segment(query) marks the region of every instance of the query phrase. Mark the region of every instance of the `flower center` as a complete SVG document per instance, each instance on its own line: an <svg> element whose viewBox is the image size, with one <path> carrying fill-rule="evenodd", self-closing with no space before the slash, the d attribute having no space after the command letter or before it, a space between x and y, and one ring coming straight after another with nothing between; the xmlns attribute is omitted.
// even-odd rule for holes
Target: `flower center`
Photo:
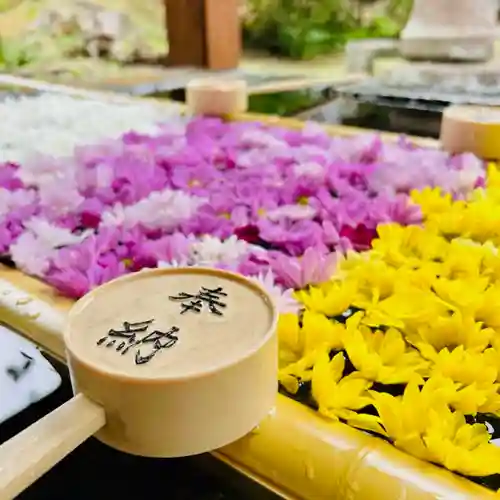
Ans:
<svg viewBox="0 0 500 500"><path fill-rule="evenodd" d="M122 260L122 262L125 266L126 268L130 268L132 266L133 262L133 260L129 258L126 258Z"/></svg>

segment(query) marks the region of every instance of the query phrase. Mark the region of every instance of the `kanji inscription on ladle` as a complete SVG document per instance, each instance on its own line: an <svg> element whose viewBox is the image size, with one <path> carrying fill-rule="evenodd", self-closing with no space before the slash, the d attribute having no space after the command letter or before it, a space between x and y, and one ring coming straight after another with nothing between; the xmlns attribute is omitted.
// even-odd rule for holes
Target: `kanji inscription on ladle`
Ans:
<svg viewBox="0 0 500 500"><path fill-rule="evenodd" d="M148 334L149 327L154 323L154 319L138 322L123 322L123 329L110 329L106 335L97 341L97 345L112 349L124 356L129 350L135 350L135 364L140 365L147 363L152 360L157 353L165 349L168 349L174 346L178 340L177 334L180 330L177 326L173 326L166 332L155 329Z"/></svg>
<svg viewBox="0 0 500 500"><path fill-rule="evenodd" d="M5 369L6 373L14 382L18 382L29 370L35 362L34 358L22 351L19 352L23 358L23 363L16 366L9 366Z"/></svg>
<svg viewBox="0 0 500 500"><path fill-rule="evenodd" d="M222 287L212 288L201 287L197 294L191 294L184 292L179 293L177 296L169 296L170 301L176 301L181 303L181 314L185 314L187 312L201 313L204 306L207 306L210 313L219 316L223 316L223 312L221 309L228 307L223 301L223 297L227 297L227 293L225 293Z"/></svg>

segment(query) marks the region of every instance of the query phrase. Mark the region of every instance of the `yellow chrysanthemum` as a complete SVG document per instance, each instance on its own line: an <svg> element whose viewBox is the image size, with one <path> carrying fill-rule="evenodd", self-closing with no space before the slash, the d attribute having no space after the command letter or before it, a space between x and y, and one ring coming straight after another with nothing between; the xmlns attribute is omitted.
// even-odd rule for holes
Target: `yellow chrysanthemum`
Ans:
<svg viewBox="0 0 500 500"><path fill-rule="evenodd" d="M406 383L417 374L424 376L428 373L429 362L423 359L417 351L408 347L399 331L391 327L385 333L379 330L373 331L360 323L362 316L360 312L347 320L347 326L344 337L344 346L351 362L361 377L385 384L395 384Z"/></svg>
<svg viewBox="0 0 500 500"><path fill-rule="evenodd" d="M499 165L494 162L489 162L487 166L487 185L488 189L494 188L496 187L500 188L500 172Z"/></svg>
<svg viewBox="0 0 500 500"><path fill-rule="evenodd" d="M450 242L447 246L447 250L439 271L440 276L451 279L478 280L481 273L481 268L484 257L490 250L482 245L474 244L471 240L455 239Z"/></svg>
<svg viewBox="0 0 500 500"><path fill-rule="evenodd" d="M319 348L330 349L341 349L343 345L342 340L343 334L345 329L344 325L329 319L325 315L315 312L306 310L303 315L302 322L302 326L304 353L308 353Z"/></svg>
<svg viewBox="0 0 500 500"><path fill-rule="evenodd" d="M284 314L279 317L277 330L279 345L279 366L283 367L295 362L302 357L303 349L303 342L301 330L299 323L299 317L294 314Z"/></svg>
<svg viewBox="0 0 500 500"><path fill-rule="evenodd" d="M299 291L294 294L297 300L303 304L306 309L329 316L337 316L343 313L351 306L357 291L357 286L356 282L352 280L344 281L332 281L326 286L318 287L311 286L306 290Z"/></svg>
<svg viewBox="0 0 500 500"><path fill-rule="evenodd" d="M491 286L475 300L475 307L473 311L475 319L500 332L500 283L497 283Z"/></svg>
<svg viewBox="0 0 500 500"><path fill-rule="evenodd" d="M495 384L483 385L474 383L470 385L465 386L457 390L456 395L450 403L450 406L466 415L475 415L478 413L487 413L500 415L500 401L499 384Z"/></svg>
<svg viewBox="0 0 500 500"><path fill-rule="evenodd" d="M437 279L433 285L433 290L440 299L446 304L449 309L454 311L459 310L463 311L470 310L475 310L481 302L484 293L489 284L489 279L479 277L475 279L459 280L452 280L444 278Z"/></svg>
<svg viewBox="0 0 500 500"><path fill-rule="evenodd" d="M350 274L357 283L357 294L353 299L353 304L359 307L365 307L365 305L371 305L392 295L396 280L396 269L388 266L385 262L378 260L367 261L363 264L352 270Z"/></svg>
<svg viewBox="0 0 500 500"><path fill-rule="evenodd" d="M473 352L465 350L463 346L460 346L451 351L445 348L435 357L432 369L432 375L440 376L451 379L455 382L465 385L477 384L478 386L494 384L500 371L486 352L482 353Z"/></svg>
<svg viewBox="0 0 500 500"><path fill-rule="evenodd" d="M294 363L289 364L285 367L280 369L278 373L278 380L283 387L291 394L296 394L300 387L300 382L310 382L312 378L312 369L318 358L324 351L317 350L319 351L314 351L301 358L301 359Z"/></svg>
<svg viewBox="0 0 500 500"><path fill-rule="evenodd" d="M429 422L424 435L424 442L432 461L442 465L448 469L469 476L487 476L500 473L500 448L489 443L490 436L484 424L467 424L463 414L459 412L453 412L445 407L430 410L429 417Z"/></svg>
<svg viewBox="0 0 500 500"><path fill-rule="evenodd" d="M383 224L377 227L378 238L372 241L372 255L379 257L391 266L399 266L411 260L417 260L412 243L412 237L413 233L408 231L403 227L395 223Z"/></svg>
<svg viewBox="0 0 500 500"><path fill-rule="evenodd" d="M318 412L324 416L334 420L342 419L351 425L369 430L382 431L379 425L379 420L377 416L357 414L355 411L363 408L372 403L368 390L371 386L370 382L353 374L343 377L345 362L343 354L339 353L330 360L328 353L324 352L317 359L312 371L312 395L318 406Z"/></svg>
<svg viewBox="0 0 500 500"><path fill-rule="evenodd" d="M459 310L450 315L442 316L438 316L431 322L423 324L416 329L416 334L408 333L408 338L412 344L416 346L427 359L434 359L440 351L446 348L451 349L461 346L471 350L481 352L487 347L495 334L494 330L487 328L483 328L482 323L476 321L472 315L463 315Z"/></svg>
<svg viewBox="0 0 500 500"><path fill-rule="evenodd" d="M380 416L383 427L395 446L416 457L440 464L451 470L473 476L486 476L500 472L500 448L489 444L489 435L484 425L480 424L468 425L462 413L452 411L442 402L447 400L450 386L440 379L430 379L420 391L415 382L409 383L402 397L395 397L389 394L373 392L374 404Z"/></svg>
<svg viewBox="0 0 500 500"><path fill-rule="evenodd" d="M463 203L456 202L447 211L439 213L429 213L426 218L425 225L428 231L443 235L448 238L460 237L467 233L467 225L465 219L465 211L464 213L465 204Z"/></svg>
<svg viewBox="0 0 500 500"><path fill-rule="evenodd" d="M300 325L299 318L296 314L286 314L280 316L278 324L278 332L280 359L279 367L283 368L298 361L303 357L318 349L340 349L342 346L342 339L344 328L342 324L330 320L323 315L312 311L305 311L302 317L302 325Z"/></svg>
<svg viewBox="0 0 500 500"><path fill-rule="evenodd" d="M466 351L462 345L450 352L448 349L443 349L434 360L432 371L433 376L445 378L457 383L455 387L455 392L447 402L452 407L467 415L474 415L478 413L490 413L495 414L500 412L500 385L495 383L498 376L498 369L487 354Z"/></svg>
<svg viewBox="0 0 500 500"><path fill-rule="evenodd" d="M486 364L489 366L494 366L497 370L497 375L496 382L500 382L500 338L497 339L499 340L493 341L493 347L489 348L484 351L484 355L486 358Z"/></svg>
<svg viewBox="0 0 500 500"><path fill-rule="evenodd" d="M363 323L369 326L391 326L399 329L412 328L416 328L417 325L424 324L443 314L446 309L436 298L432 293L406 284L406 289L401 285L402 290L398 290L392 295L376 304L371 305L364 303L360 303L365 311L365 316L363 319Z"/></svg>
<svg viewBox="0 0 500 500"><path fill-rule="evenodd" d="M312 394L321 415L385 435L399 448L413 455L467 475L483 476L499 472L500 450L489 443L489 435L483 424L468 425L464 416L479 413L500 415L500 251L500 171L496 165L486 190L478 188L467 200L453 201L451 196L431 188L412 193L412 200L422 206L424 225L403 227L395 223L379 225L372 250L361 254L351 253L340 263L338 274L328 282L296 293L305 310L300 324L298 316L280 321L281 360L286 357L287 364L281 364L280 381L291 393L298 390L300 381L310 382ZM408 384L402 397L368 390L374 382L385 384ZM350 309L358 312L346 320L346 326L329 319L343 314ZM377 408L378 416L364 415L360 410L371 403ZM345 361L344 356L348 357L355 371L344 378ZM330 360L332 351L339 352Z"/></svg>
<svg viewBox="0 0 500 500"><path fill-rule="evenodd" d="M454 386L450 381L443 381L436 378L427 382L420 391L417 381L410 381L406 388L402 397L396 397L389 394L372 391L373 403L381 419L381 423L387 435L397 447L419 458L428 460L431 458L426 448L422 438L429 424L428 420L430 409L439 405L441 401L450 399L449 393L453 394Z"/></svg>
<svg viewBox="0 0 500 500"><path fill-rule="evenodd" d="M439 187L427 187L422 190L413 190L410 195L413 202L420 206L421 209L424 216L427 216L431 214L438 214L450 210L452 205L452 196L448 193L443 193Z"/></svg>
<svg viewBox="0 0 500 500"><path fill-rule="evenodd" d="M500 255L497 249L491 243L487 243L483 245L486 251L484 253L482 261L482 269L481 271L482 275L489 278L491 283L494 283L500 280Z"/></svg>

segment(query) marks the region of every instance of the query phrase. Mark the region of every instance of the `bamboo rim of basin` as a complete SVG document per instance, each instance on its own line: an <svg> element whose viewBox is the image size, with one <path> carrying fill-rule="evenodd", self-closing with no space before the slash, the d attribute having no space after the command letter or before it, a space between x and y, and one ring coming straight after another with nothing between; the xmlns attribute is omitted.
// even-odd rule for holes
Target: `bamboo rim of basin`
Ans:
<svg viewBox="0 0 500 500"><path fill-rule="evenodd" d="M447 499L456 500L496 498L494 493L446 470L407 455L385 442L346 425L325 420L312 410L282 395L278 395L275 407L258 428L244 438L213 453L215 457L284 498L293 499L333 499L372 500L376 498L415 500ZM65 316L74 301L60 296L49 286L16 270L0 265L0 320L32 340L58 359L64 361L64 348L62 333ZM305 123L292 119L283 119L253 114L244 114L226 118L241 121L259 121L266 124L298 129ZM331 135L348 136L377 131L332 125L325 128ZM440 144L434 140L410 137L415 144L435 148ZM385 140L392 140L399 135L380 133Z"/></svg>

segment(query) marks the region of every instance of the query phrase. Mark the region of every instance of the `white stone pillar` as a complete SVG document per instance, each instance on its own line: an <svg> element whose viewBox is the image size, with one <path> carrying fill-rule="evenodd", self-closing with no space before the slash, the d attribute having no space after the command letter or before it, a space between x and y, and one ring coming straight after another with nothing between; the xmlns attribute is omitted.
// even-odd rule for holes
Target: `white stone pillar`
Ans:
<svg viewBox="0 0 500 500"><path fill-rule="evenodd" d="M401 35L400 48L402 55L408 59L436 61L486 61L492 57L498 8L498 0L414 0L414 4L410 18Z"/></svg>

